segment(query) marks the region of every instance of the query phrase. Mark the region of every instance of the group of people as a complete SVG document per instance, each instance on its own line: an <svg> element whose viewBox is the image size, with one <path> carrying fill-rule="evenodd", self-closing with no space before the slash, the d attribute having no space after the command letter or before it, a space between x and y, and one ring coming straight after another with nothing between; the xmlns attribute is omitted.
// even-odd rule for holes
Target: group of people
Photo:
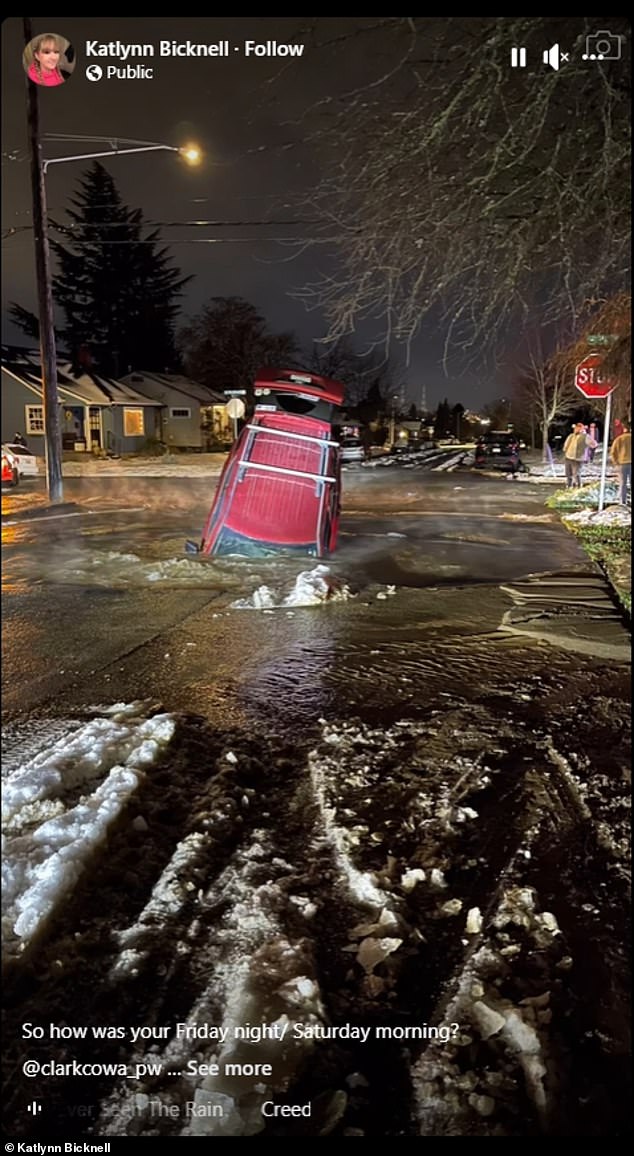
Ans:
<svg viewBox="0 0 634 1156"><path fill-rule="evenodd" d="M597 447L597 440L582 422L577 422L563 445L566 482L566 488L581 487L581 469L584 461L591 460ZM619 422L619 428L610 448L610 459L616 468L619 479L619 500L624 506L627 502L627 493L631 486L631 433L629 425Z"/></svg>

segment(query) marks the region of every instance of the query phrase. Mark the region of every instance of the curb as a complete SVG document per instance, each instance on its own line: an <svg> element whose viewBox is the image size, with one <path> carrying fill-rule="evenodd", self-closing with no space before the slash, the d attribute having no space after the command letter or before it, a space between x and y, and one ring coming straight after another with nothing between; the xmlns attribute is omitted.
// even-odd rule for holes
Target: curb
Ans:
<svg viewBox="0 0 634 1156"><path fill-rule="evenodd" d="M615 579L607 558L594 558L587 548L588 544L584 541L583 534L576 531L566 522L565 513L560 510L553 510L566 532L573 535L591 563L602 575L609 589L611 597L616 609L620 614L627 628L631 633L631 609L624 600L623 593ZM625 550L623 556L628 556ZM631 598L631 589L629 593Z"/></svg>

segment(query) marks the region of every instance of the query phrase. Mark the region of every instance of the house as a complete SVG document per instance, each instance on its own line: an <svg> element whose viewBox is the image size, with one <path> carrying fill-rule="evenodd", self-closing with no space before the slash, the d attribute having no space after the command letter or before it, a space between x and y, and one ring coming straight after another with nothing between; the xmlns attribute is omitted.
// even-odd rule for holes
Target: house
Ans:
<svg viewBox="0 0 634 1156"><path fill-rule="evenodd" d="M157 441L160 434L160 403L136 391L126 384L83 370L76 374L69 363L59 362L57 383L63 450L90 450L97 448L118 454L141 451L149 441ZM2 441L11 440L16 432L24 433L31 449L37 454L44 455L44 412L41 368L38 357L31 352L3 346L2 355L2 412L1 417Z"/></svg>
<svg viewBox="0 0 634 1156"><path fill-rule="evenodd" d="M423 439L423 423L419 420L403 420L397 422L395 428L395 439L396 444L412 447L419 446Z"/></svg>
<svg viewBox="0 0 634 1156"><path fill-rule="evenodd" d="M226 399L223 394L213 391L181 374L172 374L143 371L135 371L123 377L122 382L161 403L161 441L171 449L208 449L232 441L232 423L226 412Z"/></svg>

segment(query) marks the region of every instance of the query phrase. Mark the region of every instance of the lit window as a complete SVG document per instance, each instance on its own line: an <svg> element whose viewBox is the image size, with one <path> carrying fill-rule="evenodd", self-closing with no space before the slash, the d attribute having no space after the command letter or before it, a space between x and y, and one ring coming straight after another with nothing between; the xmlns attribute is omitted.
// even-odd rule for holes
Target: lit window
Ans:
<svg viewBox="0 0 634 1156"><path fill-rule="evenodd" d="M25 407L26 417L26 431L27 435L31 435L44 434L45 427L44 424L44 407L41 405L28 405Z"/></svg>
<svg viewBox="0 0 634 1156"><path fill-rule="evenodd" d="M142 408L123 408L123 431L125 437L136 437L144 435L144 412Z"/></svg>
<svg viewBox="0 0 634 1156"><path fill-rule="evenodd" d="M191 408L170 408L170 418L189 419L191 418Z"/></svg>

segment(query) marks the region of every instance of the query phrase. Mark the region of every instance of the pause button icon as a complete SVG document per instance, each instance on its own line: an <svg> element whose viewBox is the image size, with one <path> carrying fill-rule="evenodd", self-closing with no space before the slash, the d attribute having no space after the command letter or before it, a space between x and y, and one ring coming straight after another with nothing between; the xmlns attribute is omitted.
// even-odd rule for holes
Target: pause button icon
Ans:
<svg viewBox="0 0 634 1156"><path fill-rule="evenodd" d="M511 67L526 67L526 49L523 47L519 48L513 47L511 51Z"/></svg>

